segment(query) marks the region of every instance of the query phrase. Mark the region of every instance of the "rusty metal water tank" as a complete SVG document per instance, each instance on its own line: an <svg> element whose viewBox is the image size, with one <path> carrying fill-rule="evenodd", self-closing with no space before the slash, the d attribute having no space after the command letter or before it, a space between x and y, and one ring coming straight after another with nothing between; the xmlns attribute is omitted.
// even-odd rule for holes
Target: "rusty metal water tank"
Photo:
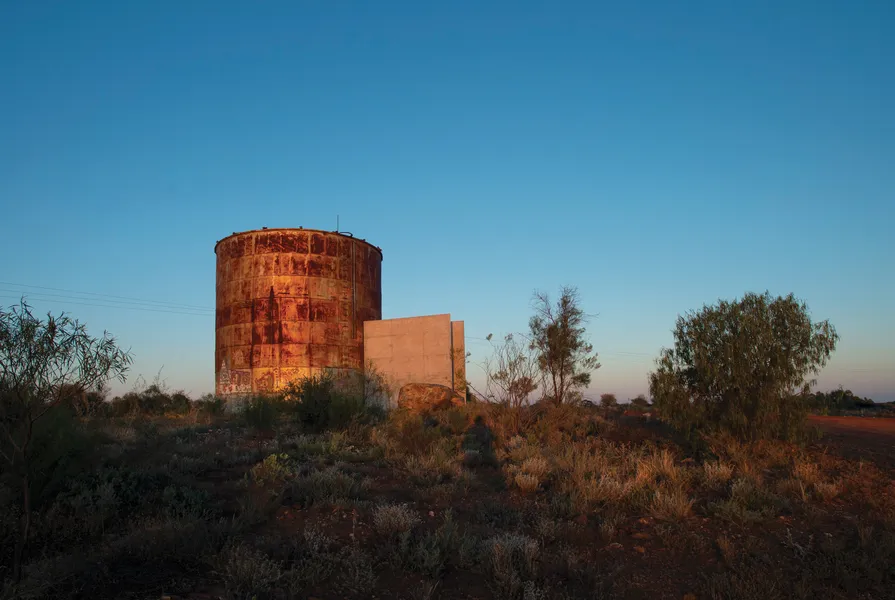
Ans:
<svg viewBox="0 0 895 600"><path fill-rule="evenodd" d="M217 395L228 396L277 391L290 381L329 369L361 368L363 364L363 321L381 319L381 249L367 242L342 233L303 229L262 229L233 234L217 242L215 386Z"/></svg>

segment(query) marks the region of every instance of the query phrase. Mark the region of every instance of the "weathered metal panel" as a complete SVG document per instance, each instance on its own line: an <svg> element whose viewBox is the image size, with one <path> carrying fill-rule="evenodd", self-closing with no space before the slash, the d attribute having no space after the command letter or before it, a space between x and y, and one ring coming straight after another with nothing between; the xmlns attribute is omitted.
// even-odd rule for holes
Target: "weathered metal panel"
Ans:
<svg viewBox="0 0 895 600"><path fill-rule="evenodd" d="M235 233L216 244L216 327L215 360L216 393L223 396L277 391L290 381L332 368L360 368L363 364L363 321L381 319L381 250L362 240L333 232L299 229L272 229Z"/></svg>

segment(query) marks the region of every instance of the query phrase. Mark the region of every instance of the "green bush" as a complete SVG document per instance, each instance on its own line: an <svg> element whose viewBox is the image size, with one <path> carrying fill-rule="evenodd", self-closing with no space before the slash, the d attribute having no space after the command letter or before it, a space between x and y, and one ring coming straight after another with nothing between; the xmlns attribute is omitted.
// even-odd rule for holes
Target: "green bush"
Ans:
<svg viewBox="0 0 895 600"><path fill-rule="evenodd" d="M255 429L262 430L268 430L272 428L277 419L278 407L276 401L272 398L264 396L255 396L248 401L242 410L242 415L247 425Z"/></svg>
<svg viewBox="0 0 895 600"><path fill-rule="evenodd" d="M313 375L313 376L289 383L284 392L284 401L290 405L294 410L297 421L307 428L314 431L322 431L327 428L331 401L334 392L333 388L334 382L330 377L323 375Z"/></svg>
<svg viewBox="0 0 895 600"><path fill-rule="evenodd" d="M224 399L211 394L207 394L195 402L195 406L199 412L212 416L218 416L224 414L225 404Z"/></svg>
<svg viewBox="0 0 895 600"><path fill-rule="evenodd" d="M803 435L811 380L827 363L840 337L828 321L814 322L805 303L792 296L774 298L766 291L762 294L748 293L733 302L724 301L678 318L674 332L674 347L663 349L654 372L649 375L650 390L658 416L692 439L702 433L718 431L730 433L742 439L779 438L796 441Z"/></svg>
<svg viewBox="0 0 895 600"><path fill-rule="evenodd" d="M30 487L33 508L37 509L53 499L67 485L69 480L87 467L95 455L94 450L100 444L96 435L88 433L76 418L71 407L59 405L51 408L44 417L35 422L29 447L31 456ZM19 469L12 470L8 464L3 464L0 473L0 482L6 483L14 492L16 499L21 496L21 478L23 474Z"/></svg>
<svg viewBox="0 0 895 600"><path fill-rule="evenodd" d="M370 406L361 396L336 390L336 381L328 375L314 375L297 381L290 382L285 389L283 397L285 403L294 414L297 421L310 431L319 432L331 429L344 429L353 422L374 420L381 415L382 409Z"/></svg>

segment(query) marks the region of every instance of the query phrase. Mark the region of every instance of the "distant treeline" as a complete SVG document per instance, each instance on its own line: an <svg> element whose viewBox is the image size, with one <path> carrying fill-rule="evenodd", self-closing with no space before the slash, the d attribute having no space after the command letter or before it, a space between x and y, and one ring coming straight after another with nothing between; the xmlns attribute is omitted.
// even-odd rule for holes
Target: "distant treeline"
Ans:
<svg viewBox="0 0 895 600"><path fill-rule="evenodd" d="M208 394L197 400L192 399L183 391L168 391L163 384L153 383L140 390L134 390L110 399L107 389L92 390L71 394L71 407L78 416L109 417L179 415L184 415L196 411L217 414L223 412L224 400Z"/></svg>
<svg viewBox="0 0 895 600"><path fill-rule="evenodd" d="M828 415L833 415L857 412L877 411L882 412L895 412L895 407L890 403L876 403L870 398L857 396L850 390L839 388L839 389L826 392L816 392L808 396L807 404L810 411L817 414Z"/></svg>

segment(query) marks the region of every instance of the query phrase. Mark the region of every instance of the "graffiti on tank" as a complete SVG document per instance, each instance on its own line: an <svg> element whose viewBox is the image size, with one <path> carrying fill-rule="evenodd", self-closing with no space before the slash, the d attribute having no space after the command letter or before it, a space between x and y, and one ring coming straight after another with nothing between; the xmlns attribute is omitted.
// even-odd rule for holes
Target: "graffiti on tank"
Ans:
<svg viewBox="0 0 895 600"><path fill-rule="evenodd" d="M252 392L251 380L247 373L235 372L230 371L225 361L222 361L218 376L217 395L243 394Z"/></svg>

